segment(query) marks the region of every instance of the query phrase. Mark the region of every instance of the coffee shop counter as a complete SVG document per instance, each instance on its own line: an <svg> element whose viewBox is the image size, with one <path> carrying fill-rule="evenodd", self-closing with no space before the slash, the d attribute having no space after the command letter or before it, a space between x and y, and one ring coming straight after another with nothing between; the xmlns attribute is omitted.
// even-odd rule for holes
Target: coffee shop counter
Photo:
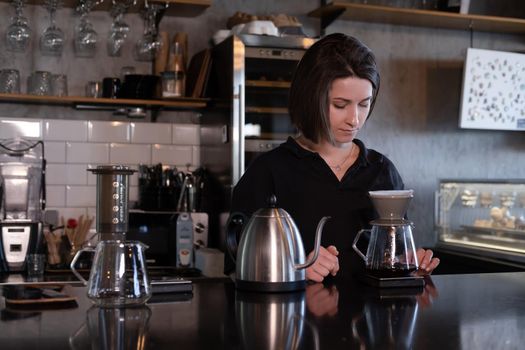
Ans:
<svg viewBox="0 0 525 350"><path fill-rule="evenodd" d="M86 290L83 286L66 285L63 292L78 299L76 305L41 305L41 307L13 308L3 298L0 302L0 349L290 349L414 348L419 349L523 349L525 338L525 272L507 273L432 276L424 289L379 289L366 286L356 281L339 282L329 285L309 284L305 292L272 294L249 293L236 291L232 282L221 280L202 280L193 282L193 292L158 296L144 307L121 309L101 309L94 307L85 296Z"/></svg>

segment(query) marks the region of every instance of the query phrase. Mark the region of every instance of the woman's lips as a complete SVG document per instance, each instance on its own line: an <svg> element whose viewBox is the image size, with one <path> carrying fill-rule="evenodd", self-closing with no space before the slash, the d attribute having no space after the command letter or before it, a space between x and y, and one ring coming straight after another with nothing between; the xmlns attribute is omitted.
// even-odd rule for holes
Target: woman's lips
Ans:
<svg viewBox="0 0 525 350"><path fill-rule="evenodd" d="M345 134L350 134L355 133L359 130L357 129L349 129L351 130L344 129L340 129L341 132Z"/></svg>

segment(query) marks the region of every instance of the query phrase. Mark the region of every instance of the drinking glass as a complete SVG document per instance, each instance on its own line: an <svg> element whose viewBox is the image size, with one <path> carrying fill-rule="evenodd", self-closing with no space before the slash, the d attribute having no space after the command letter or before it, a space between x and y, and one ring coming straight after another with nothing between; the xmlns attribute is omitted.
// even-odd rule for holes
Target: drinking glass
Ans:
<svg viewBox="0 0 525 350"><path fill-rule="evenodd" d="M63 31L55 25L55 15L57 10L60 5L61 0L45 0L44 5L47 9L49 13L50 20L50 24L46 30L42 34L40 38L40 49L43 55L52 56L60 56L62 55L65 38Z"/></svg>
<svg viewBox="0 0 525 350"><path fill-rule="evenodd" d="M68 95L67 82L67 76L62 74L53 74L51 80L51 87L52 95L61 97L62 96L66 96Z"/></svg>
<svg viewBox="0 0 525 350"><path fill-rule="evenodd" d="M44 254L29 254L27 257L27 272L29 276L40 276L44 274L45 266L46 262L46 258Z"/></svg>
<svg viewBox="0 0 525 350"><path fill-rule="evenodd" d="M12 4L15 8L15 17L13 17L13 22L8 27L5 36L6 42L6 46L8 50L16 52L24 52L29 45L31 37L32 32L28 24L27 19L23 15L23 8L26 0L12 0Z"/></svg>
<svg viewBox="0 0 525 350"><path fill-rule="evenodd" d="M123 21L123 17L126 12L128 8L136 4L136 0L123 0L119 1L115 0L112 0L113 5L110 13L113 18L113 20L107 43L107 50L109 56L121 56L122 48L130 30L129 24Z"/></svg>
<svg viewBox="0 0 525 350"><path fill-rule="evenodd" d="M80 3L76 10L80 15L80 24L75 28L74 47L75 55L78 57L94 57L96 53L98 37L98 33L93 29L93 25L88 19L88 15L94 6L99 3L91 0L80 0Z"/></svg>
<svg viewBox="0 0 525 350"><path fill-rule="evenodd" d="M89 81L86 85L85 89L85 93L86 97L89 97L98 98L102 97L102 83L97 81Z"/></svg>
<svg viewBox="0 0 525 350"><path fill-rule="evenodd" d="M14 69L4 69L0 71L0 93L20 93L20 75L18 70Z"/></svg>
<svg viewBox="0 0 525 350"><path fill-rule="evenodd" d="M123 66L120 71L120 78L123 82L125 80L125 76L128 75L135 74L136 72L135 67L131 66Z"/></svg>
<svg viewBox="0 0 525 350"><path fill-rule="evenodd" d="M32 74L28 80L28 90L29 94L41 96L47 96L51 95L51 91L52 91L51 87L52 75L49 71L37 71Z"/></svg>
<svg viewBox="0 0 525 350"><path fill-rule="evenodd" d="M151 61L155 59L157 52L161 50L162 42L158 38L158 25L157 16L163 12L168 7L168 3L164 4L156 3L149 3L145 0L144 6L145 6L143 13L144 31L142 38L136 43L134 54L136 60L141 61Z"/></svg>

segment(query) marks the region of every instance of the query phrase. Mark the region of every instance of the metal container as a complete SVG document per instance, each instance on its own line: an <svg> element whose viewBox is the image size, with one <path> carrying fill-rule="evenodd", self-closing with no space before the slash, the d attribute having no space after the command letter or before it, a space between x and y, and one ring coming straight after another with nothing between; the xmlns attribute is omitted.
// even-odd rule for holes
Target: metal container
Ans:
<svg viewBox="0 0 525 350"><path fill-rule="evenodd" d="M323 217L317 225L316 236L314 247L314 254L307 259L304 250L301 235L295 223L291 217L284 209L276 207L276 198L273 194L268 201L268 207L257 210L249 220L241 213L232 213L227 226L227 247L232 257L236 262L236 287L240 289L269 292L281 292L305 289L306 285L305 269L315 262L319 254L323 226L330 217ZM240 241L237 248L237 232L242 232Z"/></svg>
<svg viewBox="0 0 525 350"><path fill-rule="evenodd" d="M93 169L87 169L97 175L97 196L96 219L96 228L98 233L103 234L124 234L128 229L128 209L129 187L129 175L133 174L135 171L126 166L118 165L103 165Z"/></svg>

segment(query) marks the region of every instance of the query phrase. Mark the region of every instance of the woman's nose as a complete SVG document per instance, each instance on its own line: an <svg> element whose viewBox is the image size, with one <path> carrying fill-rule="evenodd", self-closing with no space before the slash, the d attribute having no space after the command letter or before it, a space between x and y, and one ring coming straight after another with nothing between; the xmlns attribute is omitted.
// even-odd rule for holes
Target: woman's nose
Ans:
<svg viewBox="0 0 525 350"><path fill-rule="evenodd" d="M347 107L347 112L346 121L349 125L356 126L357 126L359 122L359 118L358 107L353 105L348 108Z"/></svg>

